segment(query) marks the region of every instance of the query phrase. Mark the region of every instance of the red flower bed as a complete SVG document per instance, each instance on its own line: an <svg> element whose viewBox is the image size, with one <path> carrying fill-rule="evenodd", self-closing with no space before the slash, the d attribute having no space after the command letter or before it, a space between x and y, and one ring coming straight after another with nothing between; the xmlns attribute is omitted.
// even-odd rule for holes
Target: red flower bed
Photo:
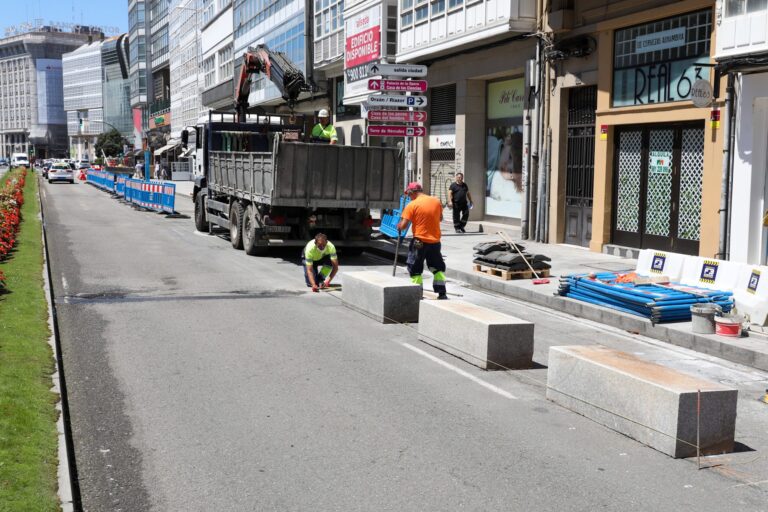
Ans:
<svg viewBox="0 0 768 512"><path fill-rule="evenodd" d="M14 246L21 219L21 215L20 210L24 200L23 193L23 189L25 184L26 170L22 170L20 174L10 176L6 183L4 188L0 191L0 262L4 259ZM0 270L0 289L4 286L5 276Z"/></svg>

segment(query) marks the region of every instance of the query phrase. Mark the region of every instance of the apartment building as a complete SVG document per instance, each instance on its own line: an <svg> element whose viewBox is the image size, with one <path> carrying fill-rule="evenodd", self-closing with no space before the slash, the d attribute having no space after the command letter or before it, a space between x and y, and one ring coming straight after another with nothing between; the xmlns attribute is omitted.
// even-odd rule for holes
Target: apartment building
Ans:
<svg viewBox="0 0 768 512"><path fill-rule="evenodd" d="M104 40L101 46L102 74L103 123L106 131L113 129L118 130L125 139L126 145L133 146L133 129L131 105L131 92L129 70L129 42L128 34L121 35Z"/></svg>
<svg viewBox="0 0 768 512"><path fill-rule="evenodd" d="M552 2L546 23L552 36L542 54L545 72L554 77L545 83L550 111L537 174L545 191L541 208L531 212L529 219L541 225L536 238L587 246L593 250L631 256L646 248L714 257L718 250L718 214L721 178L723 135L712 111L722 104L722 97L711 106L697 107L691 99L696 82L714 86L714 2L690 0L678 2L653 1L617 4L609 9L603 3L591 0L580 2Z"/></svg>
<svg viewBox="0 0 768 512"><path fill-rule="evenodd" d="M202 111L201 93L199 81L199 76L201 57L201 44L202 0L173 0L170 10L169 32L170 58L171 136L173 140L180 139L182 130L188 126L195 126Z"/></svg>
<svg viewBox="0 0 768 512"><path fill-rule="evenodd" d="M128 8L129 32L129 49L130 101L132 112L133 138L135 147L142 148L146 131L149 129L149 99L152 95L152 83L148 79L150 54L149 53L150 48L147 41L150 28L147 10L148 2L143 0L129 0Z"/></svg>
<svg viewBox="0 0 768 512"><path fill-rule="evenodd" d="M397 24L397 63L428 64L429 102L428 136L418 143L418 173L434 195L447 200L447 187L456 172L462 172L475 200L471 219L490 219L513 224L520 223L526 206L523 160L524 117L529 99L525 85L526 66L536 55L536 4L534 0L399 0L399 18Z"/></svg>
<svg viewBox="0 0 768 512"><path fill-rule="evenodd" d="M69 151L68 156L72 158L93 160L97 155L94 154L94 146L99 135L104 131L103 118L103 105L101 40L84 45L72 52L62 55L63 74L64 108L67 118L67 131L69 138Z"/></svg>
<svg viewBox="0 0 768 512"><path fill-rule="evenodd" d="M99 36L83 26L78 33L65 33L46 27L40 27L28 33L0 39L0 157L8 157L15 152L24 152L40 157L67 155L67 123L64 108L62 62L62 55L75 49L88 42L89 37Z"/></svg>
<svg viewBox="0 0 768 512"><path fill-rule="evenodd" d="M234 102L234 79L236 71L235 66L233 18L233 0L203 0L201 35L201 50L202 54L201 67L199 78L202 95L201 101L205 111L210 110L225 110L233 108Z"/></svg>
<svg viewBox="0 0 768 512"><path fill-rule="evenodd" d="M170 45L169 22L169 12L170 0L148 0L149 26L149 54L147 60L147 77L151 84L151 89L148 88L148 120L147 143L153 150L167 145L170 139L171 125Z"/></svg>
<svg viewBox="0 0 768 512"><path fill-rule="evenodd" d="M768 207L768 149L766 142L768 134L768 4L764 0L730 0L717 5L715 17L718 35L715 55L720 73L726 77L720 92L720 99L727 99L721 115L722 130L729 133L726 147L722 187L728 191L727 202L720 207L723 211L719 242L723 253L731 260L764 265L768 262L768 235L765 228L765 220Z"/></svg>

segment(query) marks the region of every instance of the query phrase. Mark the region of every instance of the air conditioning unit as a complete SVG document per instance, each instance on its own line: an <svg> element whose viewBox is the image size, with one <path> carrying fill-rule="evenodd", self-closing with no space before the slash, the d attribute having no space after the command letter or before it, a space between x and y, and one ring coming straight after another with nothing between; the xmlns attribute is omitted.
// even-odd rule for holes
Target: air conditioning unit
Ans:
<svg viewBox="0 0 768 512"><path fill-rule="evenodd" d="M558 32L563 32L571 30L574 25L574 11L571 9L562 9L558 10L552 11L547 15L547 27L548 31L557 33Z"/></svg>

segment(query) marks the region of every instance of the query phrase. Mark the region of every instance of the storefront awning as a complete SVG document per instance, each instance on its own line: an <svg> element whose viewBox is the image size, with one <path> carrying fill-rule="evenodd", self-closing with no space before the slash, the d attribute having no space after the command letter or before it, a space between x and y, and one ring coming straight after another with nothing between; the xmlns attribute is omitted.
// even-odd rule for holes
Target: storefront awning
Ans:
<svg viewBox="0 0 768 512"><path fill-rule="evenodd" d="M155 157L160 156L164 153L169 151L181 144L174 142L172 142L162 147L155 151Z"/></svg>

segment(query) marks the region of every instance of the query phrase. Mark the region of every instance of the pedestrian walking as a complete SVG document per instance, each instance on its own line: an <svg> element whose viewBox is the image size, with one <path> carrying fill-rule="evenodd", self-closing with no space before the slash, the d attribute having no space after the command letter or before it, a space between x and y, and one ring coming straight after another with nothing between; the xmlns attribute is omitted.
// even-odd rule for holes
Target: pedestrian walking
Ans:
<svg viewBox="0 0 768 512"><path fill-rule="evenodd" d="M302 266L304 270L304 276L307 287L311 287L313 292L318 292L320 288L327 288L337 273L339 268L337 255L335 247L328 239L326 235L322 233L318 233L314 238L307 243L302 253Z"/></svg>
<svg viewBox="0 0 768 512"><path fill-rule="evenodd" d="M443 300L447 299L445 271L446 267L441 252L441 238L440 223L442 219L443 205L438 198L424 194L422 186L417 182L412 182L407 187L404 193L412 199L403 210L397 229L401 231L407 229L409 221L412 226L413 237L410 243L407 259L407 266L412 282L423 286L423 279L422 275L425 261L429 270L433 275L433 291L438 294L438 299Z"/></svg>
<svg viewBox="0 0 768 512"><path fill-rule="evenodd" d="M159 179L161 170L161 164L159 160L156 160L155 164L154 173L154 177L155 179Z"/></svg>
<svg viewBox="0 0 768 512"><path fill-rule="evenodd" d="M144 174L144 165L143 161L137 161L135 168L134 178L137 179L142 179Z"/></svg>
<svg viewBox="0 0 768 512"><path fill-rule="evenodd" d="M472 198L467 185L464 181L463 173L457 173L455 176L455 182L450 185L448 193L449 193L448 206L453 211L453 222L456 233L465 233L465 229L469 216L469 211L472 207Z"/></svg>

